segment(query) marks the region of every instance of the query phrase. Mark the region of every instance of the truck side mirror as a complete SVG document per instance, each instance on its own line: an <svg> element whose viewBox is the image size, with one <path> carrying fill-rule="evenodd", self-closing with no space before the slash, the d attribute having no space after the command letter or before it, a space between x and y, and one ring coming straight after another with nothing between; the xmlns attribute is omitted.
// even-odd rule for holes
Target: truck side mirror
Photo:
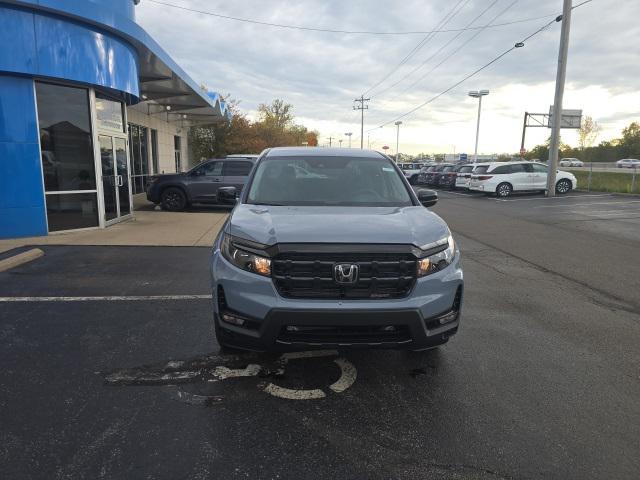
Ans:
<svg viewBox="0 0 640 480"><path fill-rule="evenodd" d="M425 207L430 207L436 204L438 200L438 196L436 191L430 190L422 189L418 190L417 194L419 202Z"/></svg>
<svg viewBox="0 0 640 480"><path fill-rule="evenodd" d="M230 186L225 187L218 188L217 198L218 204L233 205L237 203L237 191L236 187Z"/></svg>

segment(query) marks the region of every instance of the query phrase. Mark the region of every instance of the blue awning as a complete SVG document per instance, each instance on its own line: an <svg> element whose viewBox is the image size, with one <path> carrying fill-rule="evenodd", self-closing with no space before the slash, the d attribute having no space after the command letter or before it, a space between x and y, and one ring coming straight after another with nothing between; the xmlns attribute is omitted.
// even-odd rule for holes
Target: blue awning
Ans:
<svg viewBox="0 0 640 480"><path fill-rule="evenodd" d="M122 2L62 0L4 0L0 2L23 7L30 10L60 17L97 28L126 41L137 51L139 63L138 68L140 97L137 102L146 102L150 113L166 112L170 120L180 120L184 125L209 124L230 119L230 113L218 93L204 90L168 55L148 33L133 20L130 10L122 9Z"/></svg>

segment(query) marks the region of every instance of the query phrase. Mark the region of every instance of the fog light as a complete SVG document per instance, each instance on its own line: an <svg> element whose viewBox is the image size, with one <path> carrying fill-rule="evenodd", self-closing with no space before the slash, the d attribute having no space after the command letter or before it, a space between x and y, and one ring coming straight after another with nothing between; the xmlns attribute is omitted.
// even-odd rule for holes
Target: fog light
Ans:
<svg viewBox="0 0 640 480"><path fill-rule="evenodd" d="M440 325L448 323L455 321L458 315L458 311L451 311L451 312L442 316L438 318Z"/></svg>
<svg viewBox="0 0 640 480"><path fill-rule="evenodd" d="M222 320L228 323L239 326L243 326L246 320L242 318L234 315L227 312L221 314L221 316Z"/></svg>

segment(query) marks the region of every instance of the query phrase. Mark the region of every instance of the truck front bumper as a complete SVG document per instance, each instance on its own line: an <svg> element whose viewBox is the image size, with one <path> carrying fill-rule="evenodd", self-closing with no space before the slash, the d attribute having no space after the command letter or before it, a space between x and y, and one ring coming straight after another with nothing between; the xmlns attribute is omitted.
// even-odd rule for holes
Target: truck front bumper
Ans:
<svg viewBox="0 0 640 480"><path fill-rule="evenodd" d="M410 294L406 298L359 300L308 300L283 298L277 291L271 279L242 270L230 264L216 250L212 258L213 315L219 342L227 346L259 351L284 351L335 348L388 348L418 350L431 348L444 343L457 332L461 315L463 295L463 275L458 252L451 265L437 273L418 279Z"/></svg>

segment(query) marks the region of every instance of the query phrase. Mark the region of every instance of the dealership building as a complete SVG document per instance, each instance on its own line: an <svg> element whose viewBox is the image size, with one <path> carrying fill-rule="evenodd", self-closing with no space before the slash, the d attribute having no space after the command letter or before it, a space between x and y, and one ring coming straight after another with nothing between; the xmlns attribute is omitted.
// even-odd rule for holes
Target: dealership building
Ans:
<svg viewBox="0 0 640 480"><path fill-rule="evenodd" d="M135 21L135 6L139 0L40 0L0 1L0 238L48 235L52 232L89 228L104 228L133 216L133 195L142 193L149 174L183 171L188 167L187 133L191 126L228 121L228 113L219 95L205 90L189 77Z"/></svg>

